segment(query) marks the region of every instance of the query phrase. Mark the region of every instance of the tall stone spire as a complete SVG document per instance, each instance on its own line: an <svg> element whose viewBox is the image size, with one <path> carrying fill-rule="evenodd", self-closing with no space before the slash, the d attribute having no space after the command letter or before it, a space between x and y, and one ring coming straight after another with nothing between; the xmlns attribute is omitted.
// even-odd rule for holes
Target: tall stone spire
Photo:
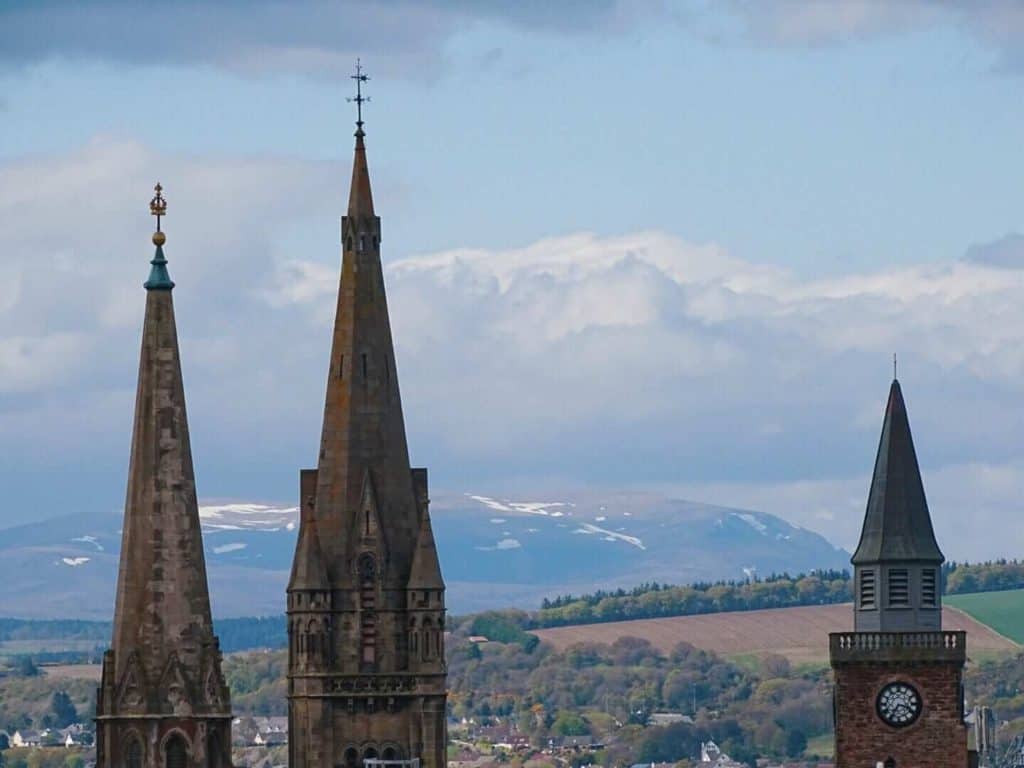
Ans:
<svg viewBox="0 0 1024 768"><path fill-rule="evenodd" d="M444 590L428 515L427 470L410 468L380 253L381 227L373 205L361 111L366 74L356 65L358 115L352 177L347 213L341 224L342 260L317 470L302 470L300 484L302 512L296 557L288 590L290 764L323 768L363 766L365 760L420 761L424 768L443 768L446 763L444 628Z"/></svg>
<svg viewBox="0 0 1024 768"><path fill-rule="evenodd" d="M858 586L856 616L858 629L873 631L908 631L916 629L939 629L941 620L941 589L939 568L944 560L935 538L900 384L895 378L890 389L860 541L852 559Z"/></svg>
<svg viewBox="0 0 1024 768"><path fill-rule="evenodd" d="M375 216L361 119L357 130L348 210L341 227L343 255L329 367L319 461L315 513L331 577L342 580L350 574L342 563L352 558L362 542L372 541L381 562L394 560L396 567L383 570L381 575L394 588L404 587L406 575L399 564L410 562L420 523L414 497L380 252L381 233L380 218Z"/></svg>
<svg viewBox="0 0 1024 768"><path fill-rule="evenodd" d="M166 238L158 225L167 208L158 184L150 207L158 222L153 239L156 250L149 279L145 284L147 293L111 649L105 653L97 707L97 761L100 768L156 766L230 766L230 698L221 670L221 656L212 623L172 295L163 248Z"/></svg>

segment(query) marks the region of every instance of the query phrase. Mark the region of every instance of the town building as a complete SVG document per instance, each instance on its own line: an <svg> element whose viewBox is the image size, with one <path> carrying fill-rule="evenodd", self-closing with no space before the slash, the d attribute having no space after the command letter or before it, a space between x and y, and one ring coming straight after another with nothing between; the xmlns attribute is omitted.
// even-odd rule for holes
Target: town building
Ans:
<svg viewBox="0 0 1024 768"><path fill-rule="evenodd" d="M32 730L16 730L10 740L11 747L22 748L37 747L41 746L42 740L42 736L39 732Z"/></svg>
<svg viewBox="0 0 1024 768"><path fill-rule="evenodd" d="M446 761L446 689L444 588L430 521L426 470L410 468L381 260L381 224L373 204L361 112L365 75L356 67L358 117L348 210L341 222L342 264L326 389L326 399L317 468L300 472L300 528L287 595L289 650L289 765L313 768L402 765L444 768Z"/></svg>
<svg viewBox="0 0 1024 768"><path fill-rule="evenodd" d="M146 302L111 648L104 653L96 716L97 765L101 768L223 768L231 765L231 710L228 689L221 671L221 652L213 630L172 294L173 287L163 249L166 238L159 225L167 207L158 184L150 207L158 222L153 241L156 248L146 289Z"/></svg>
<svg viewBox="0 0 1024 768"><path fill-rule="evenodd" d="M943 631L941 621L941 568L944 558L935 539L900 383L892 380L860 541L852 559L854 567L854 631L830 634L830 660L834 675L835 759L836 768L915 768L965 768L968 763L967 735L963 709L963 675L966 658L966 637L963 631Z"/></svg>

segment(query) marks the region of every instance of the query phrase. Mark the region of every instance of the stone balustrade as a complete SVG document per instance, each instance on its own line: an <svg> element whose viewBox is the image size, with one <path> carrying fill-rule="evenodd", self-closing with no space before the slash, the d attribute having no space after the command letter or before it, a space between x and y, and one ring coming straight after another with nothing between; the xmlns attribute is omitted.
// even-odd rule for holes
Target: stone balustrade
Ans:
<svg viewBox="0 0 1024 768"><path fill-rule="evenodd" d="M928 631L924 632L849 632L831 633L829 637L830 658L833 665L849 662L877 661L882 662L911 662L919 660L940 661L962 664L966 661L966 633L962 631Z"/></svg>

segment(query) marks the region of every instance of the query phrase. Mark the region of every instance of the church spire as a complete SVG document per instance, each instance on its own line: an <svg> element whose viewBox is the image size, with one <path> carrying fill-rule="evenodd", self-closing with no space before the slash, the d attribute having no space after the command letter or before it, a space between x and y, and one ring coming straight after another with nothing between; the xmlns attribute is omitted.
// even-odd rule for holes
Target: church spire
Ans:
<svg viewBox="0 0 1024 768"><path fill-rule="evenodd" d="M359 108L351 188L347 214L342 220L342 263L325 406L314 515L330 576L343 577L342 558L354 557L356 548L373 549L381 564L391 562L391 568L382 569L381 577L403 589L420 525L412 483L380 253L380 220L374 212L363 132L362 105L366 100L361 87L368 78L357 64L357 95L352 99Z"/></svg>
<svg viewBox="0 0 1024 768"><path fill-rule="evenodd" d="M894 378L891 384L860 542L852 559L853 564L894 560L942 563L944 558L936 542L910 428L908 416L899 381Z"/></svg>
<svg viewBox="0 0 1024 768"><path fill-rule="evenodd" d="M221 670L220 651L213 630L172 294L162 251L166 238L158 226L167 209L159 184L150 208L159 223L152 240L158 249L147 291L111 648L105 655L97 710L98 732L98 763L102 768L130 764L137 753L139 766L169 765L179 749L195 752L197 738L204 740L200 750L218 765L230 765L230 701ZM153 725L143 738L136 727L140 716ZM170 733L163 747L166 754L156 754L161 737Z"/></svg>
<svg viewBox="0 0 1024 768"><path fill-rule="evenodd" d="M935 538L900 384L895 378L890 389L860 541L851 561L855 567L855 626L858 631L907 631L936 630L941 628L941 575L938 568L944 560Z"/></svg>
<svg viewBox="0 0 1024 768"><path fill-rule="evenodd" d="M373 205L362 118L364 73L357 63L355 150L347 212L341 222L341 265L317 469L300 472L302 517L288 597L289 669L289 764L309 768L362 767L379 760L395 765L444 768L446 736L444 645L445 622L444 591L427 514L427 471L410 467L381 257L381 224Z"/></svg>

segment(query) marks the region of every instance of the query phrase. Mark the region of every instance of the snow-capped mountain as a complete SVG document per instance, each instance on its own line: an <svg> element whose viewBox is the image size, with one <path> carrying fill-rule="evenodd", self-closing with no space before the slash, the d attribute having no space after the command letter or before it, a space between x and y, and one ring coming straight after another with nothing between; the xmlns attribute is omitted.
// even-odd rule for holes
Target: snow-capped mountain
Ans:
<svg viewBox="0 0 1024 768"><path fill-rule="evenodd" d="M847 567L849 555L819 535L766 513L732 509L639 493L572 493L537 501L471 492L435 495L431 511L451 608L455 613L512 605L535 608L544 596L592 591L602 587L629 587L645 581L685 583L701 580L736 579L775 572ZM71 515L0 531L0 616L106 618L111 614L120 543L121 511L100 515ZM200 508L214 613L221 617L280 613L297 534L298 510L295 506L248 503L208 503Z"/></svg>

